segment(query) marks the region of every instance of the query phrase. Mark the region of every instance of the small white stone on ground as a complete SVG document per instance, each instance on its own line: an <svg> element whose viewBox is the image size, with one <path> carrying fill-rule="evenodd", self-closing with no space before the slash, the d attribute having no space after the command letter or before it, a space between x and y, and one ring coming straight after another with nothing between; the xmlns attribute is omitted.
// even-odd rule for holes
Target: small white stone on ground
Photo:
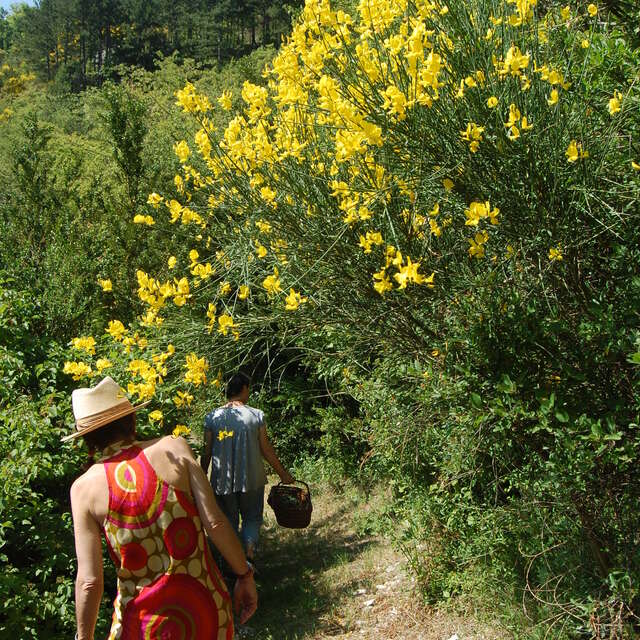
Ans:
<svg viewBox="0 0 640 640"><path fill-rule="evenodd" d="M364 602L364 606L367 607L371 607L375 602L375 597Z"/></svg>

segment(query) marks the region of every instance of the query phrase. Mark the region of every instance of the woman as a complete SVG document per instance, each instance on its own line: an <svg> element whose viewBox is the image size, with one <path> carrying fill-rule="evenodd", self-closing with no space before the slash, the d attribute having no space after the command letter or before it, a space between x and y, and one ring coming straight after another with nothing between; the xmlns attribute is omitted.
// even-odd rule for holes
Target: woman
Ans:
<svg viewBox="0 0 640 640"><path fill-rule="evenodd" d="M100 457L71 487L71 499L78 570L76 582L77 640L92 640L103 590L101 532L105 537L108 550L116 566L118 587L109 639L229 640L234 636L231 599L206 544L205 532L237 575L232 602L242 625L256 611L257 596L252 567L247 561L233 529L218 507L210 485L186 441L181 438L167 437L139 442L135 441L135 412L144 405L133 407L113 380L107 377L94 388L75 390L71 396L77 431L63 440L83 437L91 451L97 452Z"/></svg>

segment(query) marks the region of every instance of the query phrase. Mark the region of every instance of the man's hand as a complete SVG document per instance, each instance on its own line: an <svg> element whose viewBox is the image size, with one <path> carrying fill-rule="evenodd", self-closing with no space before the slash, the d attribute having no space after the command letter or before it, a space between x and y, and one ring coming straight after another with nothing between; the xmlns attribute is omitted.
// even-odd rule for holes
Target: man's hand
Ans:
<svg viewBox="0 0 640 640"><path fill-rule="evenodd" d="M246 578L236 580L233 597L234 603L234 608L236 615L239 615L240 624L244 624L256 612L258 599L255 582L252 575Z"/></svg>
<svg viewBox="0 0 640 640"><path fill-rule="evenodd" d="M285 472L279 476L283 484L292 484L295 482L295 478L289 472L285 470Z"/></svg>

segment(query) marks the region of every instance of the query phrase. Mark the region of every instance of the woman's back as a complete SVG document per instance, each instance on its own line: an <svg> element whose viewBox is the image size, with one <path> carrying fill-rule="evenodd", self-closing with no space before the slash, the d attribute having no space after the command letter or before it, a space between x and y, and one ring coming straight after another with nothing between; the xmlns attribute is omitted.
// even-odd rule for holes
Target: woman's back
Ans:
<svg viewBox="0 0 640 640"><path fill-rule="evenodd" d="M116 566L118 581L118 594L114 603L113 622L109 638L206 638L231 639L233 635L230 598L209 551L204 530L188 484L189 478L179 446L170 437L158 440L120 445L106 450L101 461L86 474L98 511L103 511L102 527L110 555Z"/></svg>

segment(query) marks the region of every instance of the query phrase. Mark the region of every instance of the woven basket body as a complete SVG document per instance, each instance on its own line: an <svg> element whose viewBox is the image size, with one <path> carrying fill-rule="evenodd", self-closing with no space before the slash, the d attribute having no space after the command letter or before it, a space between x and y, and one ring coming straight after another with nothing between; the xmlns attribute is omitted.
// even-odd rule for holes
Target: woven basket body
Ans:
<svg viewBox="0 0 640 640"><path fill-rule="evenodd" d="M267 501L275 513L276 519L280 526L288 528L304 528L308 526L310 522L312 510L312 506L309 487L304 482L305 488L289 485L280 484L271 487Z"/></svg>

